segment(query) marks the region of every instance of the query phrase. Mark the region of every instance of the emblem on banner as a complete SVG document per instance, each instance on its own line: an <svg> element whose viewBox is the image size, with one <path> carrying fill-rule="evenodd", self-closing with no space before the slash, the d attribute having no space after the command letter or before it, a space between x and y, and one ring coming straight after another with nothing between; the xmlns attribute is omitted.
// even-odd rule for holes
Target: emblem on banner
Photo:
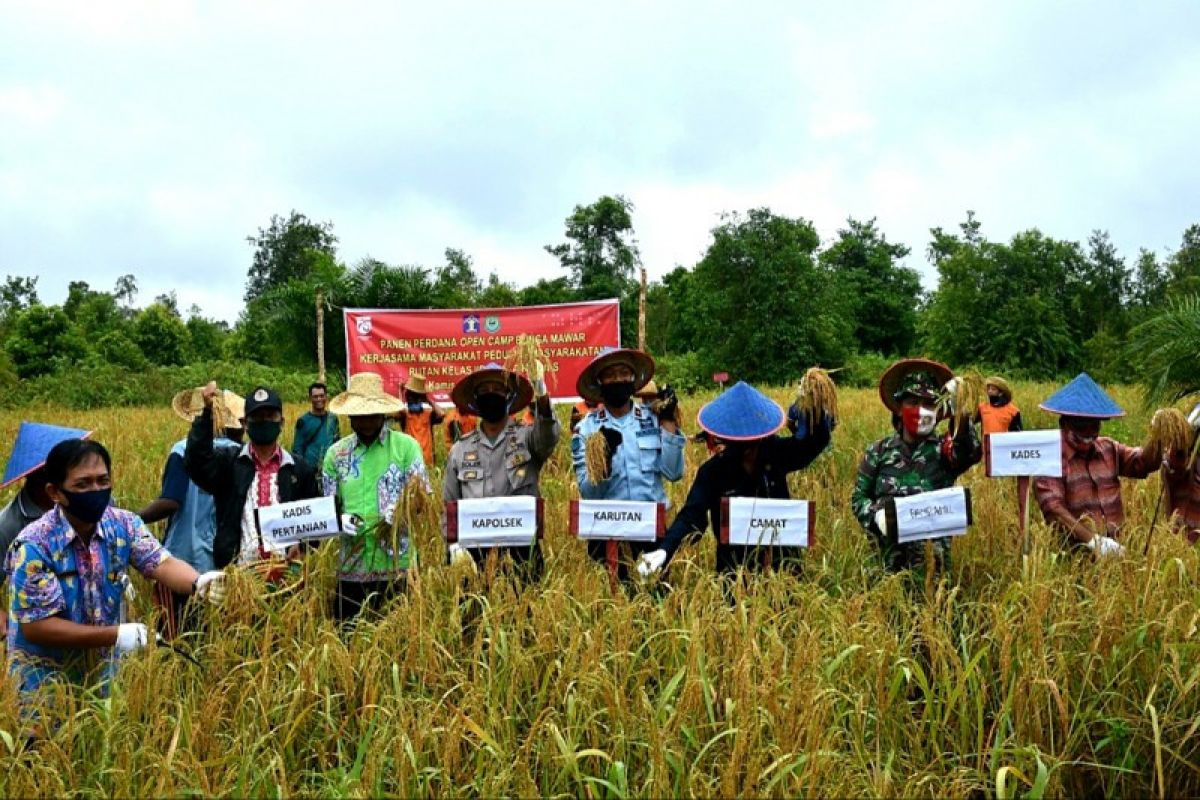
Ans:
<svg viewBox="0 0 1200 800"><path fill-rule="evenodd" d="M361 336L366 336L370 334L373 327L371 317L367 316L362 316L357 318L356 323L356 331Z"/></svg>
<svg viewBox="0 0 1200 800"><path fill-rule="evenodd" d="M467 314L462 317L462 332L466 334L478 334L480 327L480 320L478 316L474 314Z"/></svg>
<svg viewBox="0 0 1200 800"><path fill-rule="evenodd" d="M485 320L485 328L488 333L495 333L499 331L501 326L499 317L495 315L489 315Z"/></svg>

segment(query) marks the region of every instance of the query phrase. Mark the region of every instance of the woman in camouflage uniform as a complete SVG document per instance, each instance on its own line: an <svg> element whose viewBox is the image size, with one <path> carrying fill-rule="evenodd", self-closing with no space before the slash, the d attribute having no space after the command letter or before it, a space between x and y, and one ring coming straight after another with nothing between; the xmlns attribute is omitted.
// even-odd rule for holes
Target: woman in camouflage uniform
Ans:
<svg viewBox="0 0 1200 800"><path fill-rule="evenodd" d="M880 382L880 398L892 413L892 422L896 432L869 445L861 460L851 500L855 516L880 551L887 569L896 572L924 564L924 543L898 544L895 531L888 530L885 509L890 499L949 487L982 456L981 442L972 425L964 423L956 430L937 436L935 429L940 418L937 401L946 384L953 379L953 372L943 364L923 359L909 359L895 362L883 375ZM947 537L933 540L935 559L939 568L948 564L951 540Z"/></svg>

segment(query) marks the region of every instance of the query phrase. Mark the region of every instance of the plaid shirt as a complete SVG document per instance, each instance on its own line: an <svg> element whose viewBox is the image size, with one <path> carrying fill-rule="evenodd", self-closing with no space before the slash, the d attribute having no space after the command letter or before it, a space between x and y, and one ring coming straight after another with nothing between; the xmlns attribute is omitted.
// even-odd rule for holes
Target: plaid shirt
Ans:
<svg viewBox="0 0 1200 800"><path fill-rule="evenodd" d="M1189 469L1186 464L1187 455L1183 453L1179 464L1173 459L1167 473L1168 506L1175 525L1179 527L1193 544L1200 538L1200 459Z"/></svg>
<svg viewBox="0 0 1200 800"><path fill-rule="evenodd" d="M1116 535L1124 520L1124 516L1119 477L1144 478L1159 467L1159 462L1148 463L1141 448L1132 448L1106 437L1096 437L1094 449L1089 452L1076 451L1064 436L1062 446L1063 477L1059 478L1037 478L1034 483L1035 494L1046 521L1063 528L1069 518L1079 521L1089 517L1095 522L1097 531L1108 536Z"/></svg>

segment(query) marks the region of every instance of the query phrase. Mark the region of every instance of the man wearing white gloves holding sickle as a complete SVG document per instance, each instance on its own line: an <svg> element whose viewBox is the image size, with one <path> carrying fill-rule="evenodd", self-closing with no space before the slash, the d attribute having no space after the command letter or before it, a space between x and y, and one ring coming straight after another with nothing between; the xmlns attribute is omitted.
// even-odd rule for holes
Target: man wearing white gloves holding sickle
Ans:
<svg viewBox="0 0 1200 800"><path fill-rule="evenodd" d="M174 558L153 538L137 515L111 506L111 459L105 447L91 440L71 439L59 443L48 454L45 465L46 492L55 507L20 533L9 550L6 570L10 575L8 649L8 667L23 698L48 681L62 677L81 681L95 664L94 654L121 656L145 646L149 637L145 624L121 621L127 572L131 567L179 594L195 594L218 603L223 592L223 572L213 571L199 575L189 564ZM101 679L106 682L115 670L116 657L104 660Z"/></svg>

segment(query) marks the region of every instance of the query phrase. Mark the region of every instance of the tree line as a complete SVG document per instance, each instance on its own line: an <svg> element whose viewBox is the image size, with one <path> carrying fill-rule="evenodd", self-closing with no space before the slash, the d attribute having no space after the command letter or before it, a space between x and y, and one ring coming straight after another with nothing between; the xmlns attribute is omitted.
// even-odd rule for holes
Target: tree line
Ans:
<svg viewBox="0 0 1200 800"><path fill-rule="evenodd" d="M971 211L955 231L932 228L925 255L938 273L936 288L924 292L906 244L889 241L875 220L850 219L824 246L812 222L759 208L722 215L703 256L693 265L679 265L647 287L647 348L659 359L664 376L686 390L705 384L713 371L728 371L737 378L773 383L791 381L808 366L844 367L845 382L870 382L888 358L921 353L961 367L972 365L1021 377L1052 379L1086 369L1103 381L1154 380L1165 369L1177 384L1200 378L1191 357L1165 355L1163 347L1200 314L1200 224L1186 228L1179 247L1161 256L1144 248L1131 261L1118 252L1106 231L1094 231L1085 242L1054 239L1033 228L1017 233L1007 242L989 240ZM483 279L468 253L447 247L441 265L395 264L368 257L350 265L339 260L334 226L293 210L247 237L252 250L242 313L234 326L206 318L195 305L184 315L172 293L138 308L136 277L124 275L109 292L75 280L62 306L46 306L37 297L37 277L9 276L0 290L0 373L26 380L91 367L132 371L222 360L311 372L316 363L316 297L324 302L327 362L335 368L345 363L341 308L482 308L620 298L623 343L636 344L641 255L635 238L634 206L619 194L576 206L564 222L563 241L544 246L561 263L561 275L522 286L503 281L493 272ZM1130 353L1158 355L1142 359L1130 364Z"/></svg>

